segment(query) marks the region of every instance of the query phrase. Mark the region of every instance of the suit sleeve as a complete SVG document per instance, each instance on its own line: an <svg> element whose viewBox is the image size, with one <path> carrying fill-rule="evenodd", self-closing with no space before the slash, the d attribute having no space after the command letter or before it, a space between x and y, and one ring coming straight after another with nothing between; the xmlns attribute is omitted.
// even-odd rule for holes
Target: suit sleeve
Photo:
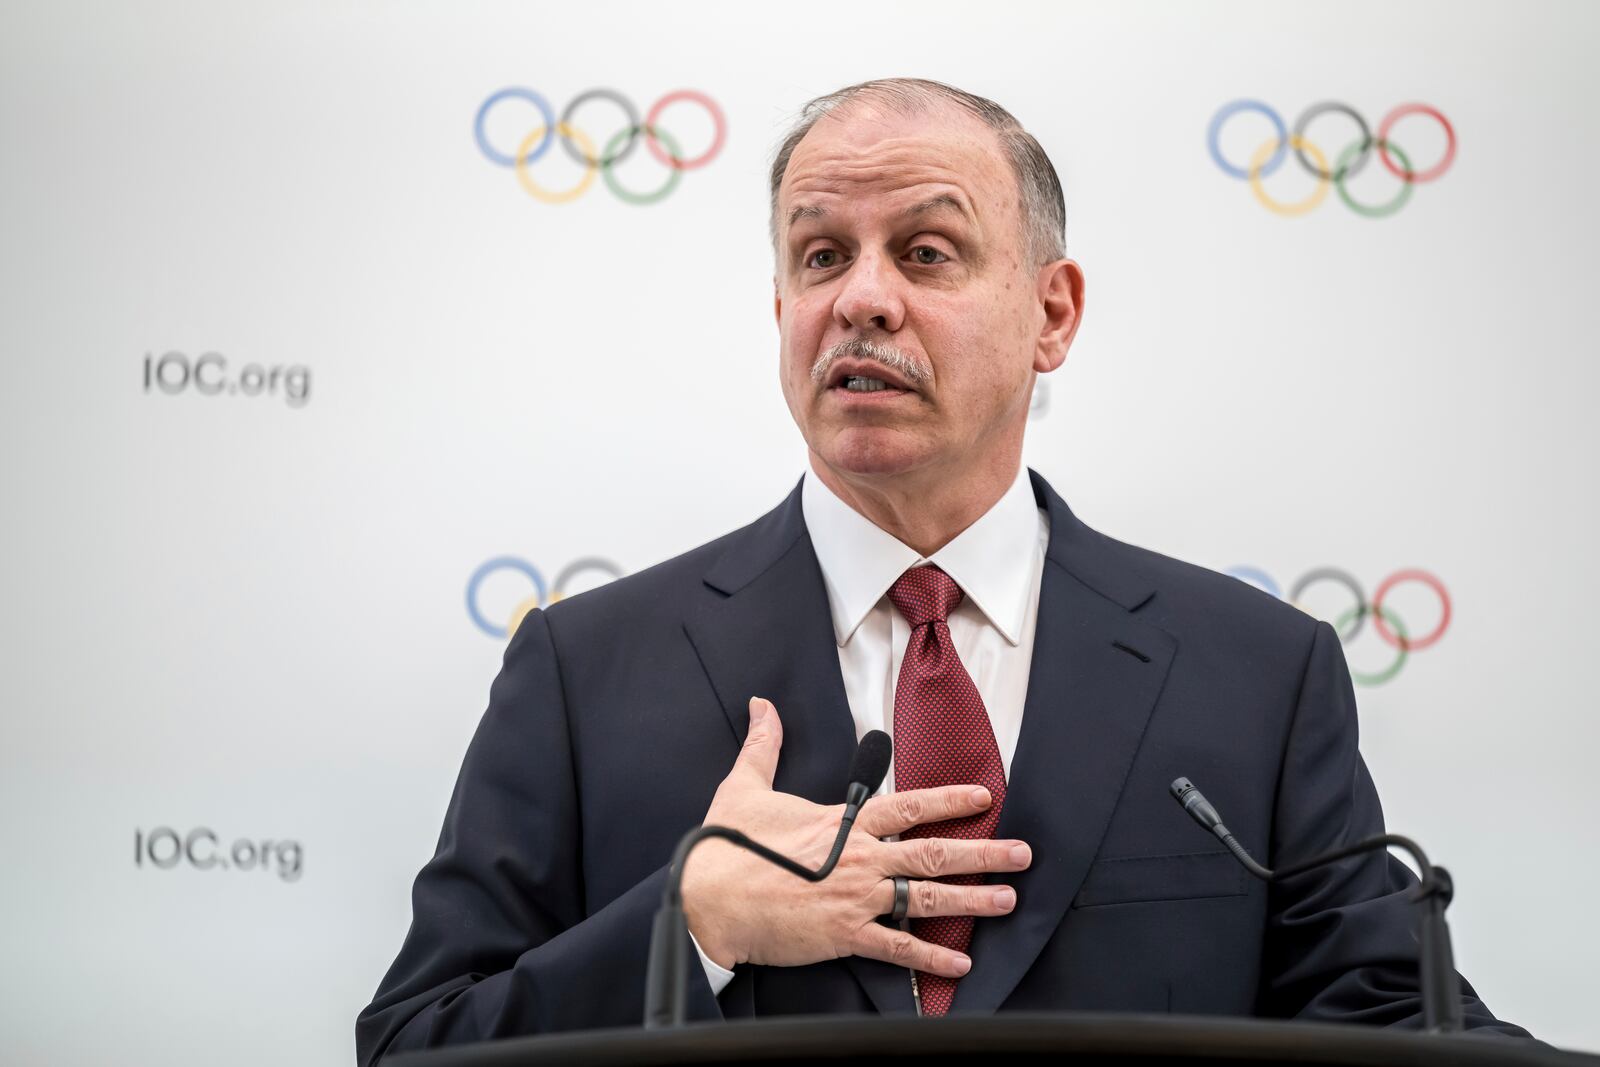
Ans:
<svg viewBox="0 0 1600 1067"><path fill-rule="evenodd" d="M419 872L412 891L413 920L399 954L355 1026L358 1063L370 1065L389 1052L581 1028L640 1024L651 923L662 896L664 868L589 913L584 892L579 809L568 717L555 648L543 611L529 613L509 644L486 710L461 767L434 857ZM690 1019L719 1019L721 1014L700 967L689 974Z"/></svg>
<svg viewBox="0 0 1600 1067"><path fill-rule="evenodd" d="M1417 935L1419 911L1407 894L1418 882L1408 867L1385 850L1367 853L1271 886L1259 1014L1319 1021L1342 1021L1420 1029L1422 1024ZM1358 723L1352 684L1337 634L1325 621L1317 625L1305 667L1278 788L1271 845L1271 866L1287 865L1386 830L1376 789L1358 750ZM1496 1019L1463 978L1461 983L1464 1026L1524 1038L1527 1031Z"/></svg>

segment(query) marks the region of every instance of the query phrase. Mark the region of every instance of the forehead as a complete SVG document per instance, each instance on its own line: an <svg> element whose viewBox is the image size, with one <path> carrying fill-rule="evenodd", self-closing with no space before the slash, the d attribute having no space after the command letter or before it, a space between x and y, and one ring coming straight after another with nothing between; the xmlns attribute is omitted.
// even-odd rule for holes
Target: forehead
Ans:
<svg viewBox="0 0 1600 1067"><path fill-rule="evenodd" d="M868 101L853 101L820 119L795 147L779 189L778 212L780 227L787 229L792 218L881 207L891 210L948 196L964 205L983 229L997 229L1020 216L1016 183L995 132L970 113L953 105L936 103L907 113Z"/></svg>

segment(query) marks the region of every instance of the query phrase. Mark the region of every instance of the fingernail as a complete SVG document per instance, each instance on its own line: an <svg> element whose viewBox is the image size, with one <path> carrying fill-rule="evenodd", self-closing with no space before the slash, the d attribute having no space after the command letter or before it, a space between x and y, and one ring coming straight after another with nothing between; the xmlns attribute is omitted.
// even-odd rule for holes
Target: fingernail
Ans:
<svg viewBox="0 0 1600 1067"><path fill-rule="evenodd" d="M980 807L986 808L990 806L991 800L989 792L986 788L980 787L972 789L971 798L974 804Z"/></svg>
<svg viewBox="0 0 1600 1067"><path fill-rule="evenodd" d="M964 955L958 957L955 961L955 967L958 971L963 976L969 972L971 968L971 959Z"/></svg>
<svg viewBox="0 0 1600 1067"><path fill-rule="evenodd" d="M1031 861L1031 848L1025 844L1020 843L1013 846L1010 853L1012 861L1019 866L1025 867L1029 865Z"/></svg>
<svg viewBox="0 0 1600 1067"><path fill-rule="evenodd" d="M750 718L752 723L758 723L766 716L769 705L764 699L757 697L752 697L749 704Z"/></svg>
<svg viewBox="0 0 1600 1067"><path fill-rule="evenodd" d="M996 892L994 898L996 906L1008 911L1015 907L1016 901L1016 895L1014 890L1009 888L1002 888Z"/></svg>

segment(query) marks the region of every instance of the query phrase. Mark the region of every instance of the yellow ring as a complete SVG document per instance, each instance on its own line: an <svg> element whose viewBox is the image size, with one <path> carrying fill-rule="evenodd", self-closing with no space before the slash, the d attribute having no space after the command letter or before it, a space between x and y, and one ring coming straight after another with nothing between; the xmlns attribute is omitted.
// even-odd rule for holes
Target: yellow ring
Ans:
<svg viewBox="0 0 1600 1067"><path fill-rule="evenodd" d="M1298 135L1290 135L1290 148L1297 150L1303 150L1309 153L1317 167L1318 177L1317 187L1307 198L1297 203L1285 204L1274 200L1267 194L1261 181L1261 171L1267 160L1281 145L1277 139L1269 139L1254 155L1249 165L1249 181L1256 198L1268 209L1281 216L1292 217L1306 214L1318 206L1328 193L1331 184L1327 175L1331 173L1325 156L1317 146Z"/></svg>
<svg viewBox="0 0 1600 1067"><path fill-rule="evenodd" d="M546 190L536 184L529 173L527 159L537 141L545 135L546 127L542 124L531 131L518 147L515 159L515 169L519 182L531 196L546 203L557 204L570 202L581 196L593 182L598 170L594 146L591 140L580 131L563 122L557 124L557 133L576 141L587 163L585 174L578 184L566 191L556 192Z"/></svg>

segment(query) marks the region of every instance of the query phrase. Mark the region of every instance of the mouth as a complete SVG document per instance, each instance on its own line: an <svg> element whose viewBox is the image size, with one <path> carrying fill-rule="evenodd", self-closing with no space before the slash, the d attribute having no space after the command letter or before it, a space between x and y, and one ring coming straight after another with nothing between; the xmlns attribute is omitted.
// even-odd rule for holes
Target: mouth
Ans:
<svg viewBox="0 0 1600 1067"><path fill-rule="evenodd" d="M893 384L888 378L869 375L847 375L824 391L847 409L863 410L894 403L902 398L915 396L912 390Z"/></svg>
<svg viewBox="0 0 1600 1067"><path fill-rule="evenodd" d="M905 391L892 386L884 379L866 376L856 375L843 378L840 385L836 387L852 393L869 393L887 391L901 392Z"/></svg>
<svg viewBox="0 0 1600 1067"><path fill-rule="evenodd" d="M869 360L840 360L830 371L825 382L825 392L835 394L850 401L882 401L915 393L916 389L898 371Z"/></svg>

